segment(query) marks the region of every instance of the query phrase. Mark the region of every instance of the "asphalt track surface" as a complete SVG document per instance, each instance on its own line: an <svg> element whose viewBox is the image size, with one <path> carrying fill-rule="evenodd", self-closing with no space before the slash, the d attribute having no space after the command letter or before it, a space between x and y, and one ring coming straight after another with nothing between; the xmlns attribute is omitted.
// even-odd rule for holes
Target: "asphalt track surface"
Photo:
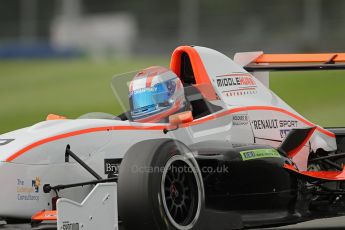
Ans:
<svg viewBox="0 0 345 230"><path fill-rule="evenodd" d="M284 230L345 230L345 217L337 217L335 218L331 218L315 220L293 225L277 228L270 228L260 229L263 230L277 230L275 229ZM30 225L26 224L18 224L16 225L8 225L5 227L0 227L0 230L4 229L25 230L29 230L31 229ZM254 230L260 230L258 229L251 229Z"/></svg>

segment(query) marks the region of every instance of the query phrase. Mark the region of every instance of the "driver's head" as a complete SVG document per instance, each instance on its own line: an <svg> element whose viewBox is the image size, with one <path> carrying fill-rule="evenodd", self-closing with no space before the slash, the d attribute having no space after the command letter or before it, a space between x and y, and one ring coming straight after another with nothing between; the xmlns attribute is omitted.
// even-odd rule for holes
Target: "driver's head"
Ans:
<svg viewBox="0 0 345 230"><path fill-rule="evenodd" d="M186 100L184 95L184 91L182 83L175 73L170 70L163 67L151 67L138 72L130 84L129 100L131 109L131 117L133 121L140 122L165 122L170 115L184 110L186 105Z"/></svg>

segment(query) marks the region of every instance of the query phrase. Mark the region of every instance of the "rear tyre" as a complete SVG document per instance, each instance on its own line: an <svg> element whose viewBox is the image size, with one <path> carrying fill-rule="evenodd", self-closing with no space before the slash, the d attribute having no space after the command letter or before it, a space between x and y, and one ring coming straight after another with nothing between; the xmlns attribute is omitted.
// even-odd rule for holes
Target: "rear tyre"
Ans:
<svg viewBox="0 0 345 230"><path fill-rule="evenodd" d="M119 173L118 190L119 216L124 226L125 230L144 229L165 229L188 230L202 229L201 221L204 210L204 189L201 174L197 163L189 149L183 144L177 141L166 139L159 140L150 140L139 143L131 147L126 154L121 164Z"/></svg>

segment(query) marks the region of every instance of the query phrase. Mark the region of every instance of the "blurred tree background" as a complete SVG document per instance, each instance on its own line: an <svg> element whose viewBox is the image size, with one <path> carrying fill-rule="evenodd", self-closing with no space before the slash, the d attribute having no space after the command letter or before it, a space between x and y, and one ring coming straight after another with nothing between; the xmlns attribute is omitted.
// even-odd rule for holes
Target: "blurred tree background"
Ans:
<svg viewBox="0 0 345 230"><path fill-rule="evenodd" d="M131 49L134 54L168 54L173 48L182 43L209 46L230 53L237 51L256 50L264 50L268 52L310 52L314 51L321 52L339 51L343 48L345 16L343 12L345 8L345 0L266 0L257 1L249 0L183 0L171 1L149 0L142 1L132 0L2 0L0 8L0 44L23 42L28 43L51 42L54 34L52 30L53 21L64 16L70 20L82 20L88 17L104 15L125 14L130 15L135 23L135 37Z"/></svg>
<svg viewBox="0 0 345 230"><path fill-rule="evenodd" d="M109 86L111 78L114 74L140 69L152 65L169 66L169 56L174 48L182 44L192 44L214 48L232 57L235 52L263 50L267 53L316 52L345 52L344 36L345 14L345 1L339 0L195 0L178 0L174 1L144 0L2 0L0 6L0 96L3 100L0 109L0 133L32 124L43 120L48 113L56 113L74 118L86 112L97 111L116 113L120 111ZM345 126L344 114L345 110L342 93L345 83L344 71L326 71L328 72L289 73L273 74L271 85L273 90L302 114L314 122L327 126Z"/></svg>

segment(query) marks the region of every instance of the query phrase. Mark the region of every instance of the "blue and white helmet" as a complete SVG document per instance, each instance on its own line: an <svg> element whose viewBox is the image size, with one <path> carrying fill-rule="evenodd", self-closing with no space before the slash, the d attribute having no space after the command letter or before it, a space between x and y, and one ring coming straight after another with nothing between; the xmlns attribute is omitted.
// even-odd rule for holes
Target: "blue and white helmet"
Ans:
<svg viewBox="0 0 345 230"><path fill-rule="evenodd" d="M186 103L183 86L181 81L174 72L163 67L150 67L139 72L130 83L129 98L132 120L138 122L165 122L169 116L185 109Z"/></svg>

